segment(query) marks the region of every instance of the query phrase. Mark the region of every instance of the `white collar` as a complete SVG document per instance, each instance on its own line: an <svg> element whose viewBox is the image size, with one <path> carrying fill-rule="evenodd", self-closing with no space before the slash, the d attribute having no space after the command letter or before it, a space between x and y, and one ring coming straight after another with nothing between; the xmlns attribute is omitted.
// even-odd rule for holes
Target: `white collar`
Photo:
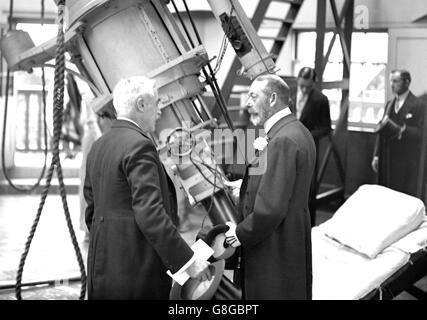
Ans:
<svg viewBox="0 0 427 320"><path fill-rule="evenodd" d="M397 96L400 102L401 101L405 101L407 97L408 96L410 91L408 89L406 92L402 93L402 94Z"/></svg>
<svg viewBox="0 0 427 320"><path fill-rule="evenodd" d="M141 129L141 127L134 121L126 117L122 116L117 116L117 118L116 116L117 120L122 120L130 122L134 124L139 128Z"/></svg>
<svg viewBox="0 0 427 320"><path fill-rule="evenodd" d="M265 121L264 126L265 133L268 134L268 133L275 124L280 120L286 116L291 114L292 113L289 108L290 107L285 107L285 108L279 111L274 114L269 118Z"/></svg>

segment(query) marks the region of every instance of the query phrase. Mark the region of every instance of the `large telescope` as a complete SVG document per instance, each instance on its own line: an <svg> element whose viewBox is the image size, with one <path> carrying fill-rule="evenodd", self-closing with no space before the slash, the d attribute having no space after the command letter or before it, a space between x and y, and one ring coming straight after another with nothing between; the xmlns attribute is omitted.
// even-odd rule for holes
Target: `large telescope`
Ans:
<svg viewBox="0 0 427 320"><path fill-rule="evenodd" d="M199 76L209 62L208 55L202 45L192 46L182 32L167 6L168 0L67 0L65 5L66 19L65 46L80 73L91 82L95 97L92 106L97 114L106 108L112 108L112 91L117 82L122 78L138 75L142 75L155 79L161 99L162 116L158 123L156 132L153 136L158 148L161 160L170 171L174 173L185 192L191 204L202 203L210 208L209 217L214 225L231 221L236 222L236 214L233 204L226 195L219 180L224 177L221 167L213 156L211 141L204 133L216 127L217 123L211 114L202 97L206 84L200 81ZM230 0L209 0L213 13L218 18L243 66L248 77L252 78L266 72L273 72L275 65L257 36L249 20L238 2ZM15 29L2 38L1 49L7 61L10 70L30 70L35 67L39 67L54 57L56 44L55 38L35 48L27 33Z"/></svg>

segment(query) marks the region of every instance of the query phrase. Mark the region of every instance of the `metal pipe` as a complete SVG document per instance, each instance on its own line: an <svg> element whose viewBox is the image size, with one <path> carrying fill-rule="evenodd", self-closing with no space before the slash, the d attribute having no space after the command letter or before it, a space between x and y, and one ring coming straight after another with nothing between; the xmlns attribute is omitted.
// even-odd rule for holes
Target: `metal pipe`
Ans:
<svg viewBox="0 0 427 320"><path fill-rule="evenodd" d="M81 281L81 277L75 277L73 278L65 279L49 280L45 280L30 282L23 283L22 282L21 287L26 287L42 285L50 285L48 286L54 285L57 283L61 283L59 284L70 282L77 282ZM9 284L7 285L0 285L0 290L4 290L13 289L15 288L16 284Z"/></svg>
<svg viewBox="0 0 427 320"><path fill-rule="evenodd" d="M237 224L237 217L235 217L235 210L232 204L226 195L224 190L220 190L211 197L210 201L214 202L212 203L211 209L208 213L211 221L213 225L224 224L229 221L233 222L233 223Z"/></svg>

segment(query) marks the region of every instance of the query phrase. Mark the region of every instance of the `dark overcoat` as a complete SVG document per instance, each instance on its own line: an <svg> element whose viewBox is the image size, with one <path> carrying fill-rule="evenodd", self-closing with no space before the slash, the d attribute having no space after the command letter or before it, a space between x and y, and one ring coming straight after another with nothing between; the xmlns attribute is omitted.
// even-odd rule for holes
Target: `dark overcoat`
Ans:
<svg viewBox="0 0 427 320"><path fill-rule="evenodd" d="M422 145L422 139L424 127L425 107L422 101L410 92L409 93L402 107L396 115L394 106L395 102L395 98L387 102L384 113L386 115L395 122L400 125L406 125L406 129L402 134L401 138L387 136L381 131L377 136L374 153L374 155L379 157L378 183L395 190L414 196L421 196L417 191L417 184L420 166L420 160Z"/></svg>
<svg viewBox="0 0 427 320"><path fill-rule="evenodd" d="M306 104L303 109L299 119L304 125L312 134L314 138L320 137L330 132L331 130L330 106L328 98L320 91L315 88L313 88L309 94ZM294 101L293 109L295 109L296 103L296 95Z"/></svg>
<svg viewBox="0 0 427 320"><path fill-rule="evenodd" d="M309 191L316 158L315 146L311 133L291 114L276 122L268 134L269 140L267 148L262 151L259 157L260 161L266 164L265 170L256 170L251 174L251 164L247 169L242 184L240 195L240 211L242 220L236 228L236 234L242 245L241 249L242 261L242 286L244 299L312 299L312 265L310 216L308 207ZM258 163L258 168L265 165ZM254 174L264 171L264 174Z"/></svg>
<svg viewBox="0 0 427 320"><path fill-rule="evenodd" d="M168 299L171 286L171 278L165 273L169 269L175 274L193 255L192 250L180 236L175 226L177 219L175 190L160 161L155 147L150 138L137 126L125 120L116 120L113 124L111 130L95 142L88 156L84 193L87 203L86 222L90 231L90 237L88 257L88 299Z"/></svg>

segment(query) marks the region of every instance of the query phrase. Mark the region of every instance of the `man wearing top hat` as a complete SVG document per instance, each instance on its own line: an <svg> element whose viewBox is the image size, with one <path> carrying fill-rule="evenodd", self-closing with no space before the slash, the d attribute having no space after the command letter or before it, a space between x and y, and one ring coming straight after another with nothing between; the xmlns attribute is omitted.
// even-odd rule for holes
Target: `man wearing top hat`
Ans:
<svg viewBox="0 0 427 320"><path fill-rule="evenodd" d="M404 193L415 196L420 196L417 191L417 180L420 163L420 156L424 122L424 112L425 107L420 99L413 95L409 88L411 81L411 76L409 72L405 70L392 70L390 78L391 87L394 97L386 105L383 118L377 128L377 135L372 164L373 170L378 173L378 182L379 184Z"/></svg>
<svg viewBox="0 0 427 320"><path fill-rule="evenodd" d="M230 222L226 223L231 227L226 233L226 242L235 247L241 247L242 294L244 299L311 299L312 293L311 225L308 204L311 180L314 169L316 153L313 138L310 132L294 115L289 108L289 87L278 75L261 75L254 80L250 88L247 105L253 125L263 125L267 135L264 139L264 143L258 142L255 146L259 151L259 159L264 159L264 170L254 170L255 162L247 167L240 190L240 200L239 207L240 221L237 226Z"/></svg>

